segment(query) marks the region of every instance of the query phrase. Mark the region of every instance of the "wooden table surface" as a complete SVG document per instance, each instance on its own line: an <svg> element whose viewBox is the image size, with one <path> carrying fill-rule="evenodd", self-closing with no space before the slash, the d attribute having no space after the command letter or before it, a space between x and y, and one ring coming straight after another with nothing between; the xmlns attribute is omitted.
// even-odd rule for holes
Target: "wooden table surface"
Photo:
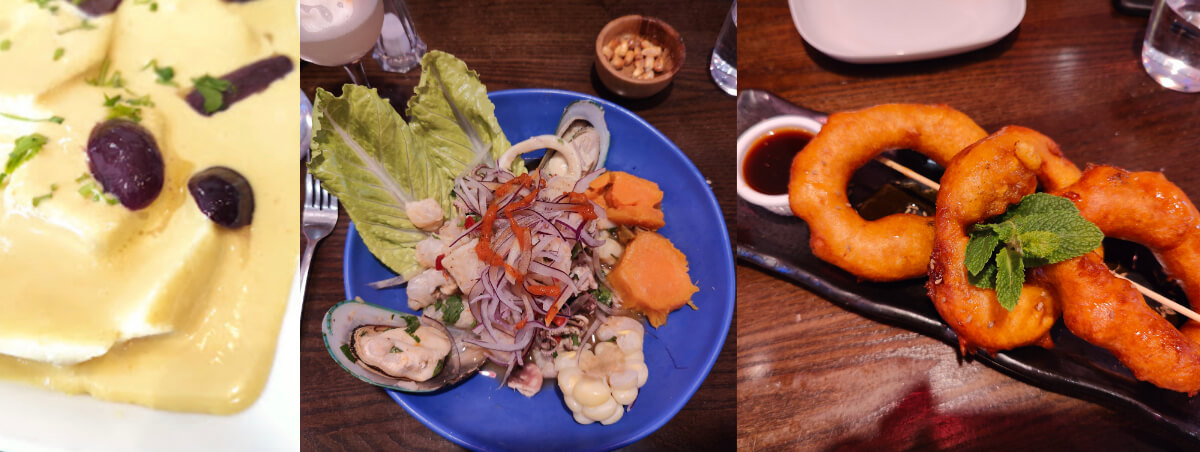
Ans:
<svg viewBox="0 0 1200 452"><path fill-rule="evenodd" d="M1151 426L1106 408L1023 384L976 362L962 359L955 348L916 333L874 322L842 309L800 287L746 266L738 265L738 449L989 449L1006 450L1014 448L1124 450L1197 448L1165 441ZM1200 94L1183 94L1163 89L1145 74L1139 60L1146 19L1118 14L1108 1L1029 2L1021 25L998 43L970 53L933 60L883 65L854 65L833 60L805 43L794 27L785 0L744 0L740 6L740 89L764 89L819 112L849 110L887 102L945 103L964 111L990 132L1010 123L1031 127L1053 138L1075 163L1104 162L1135 170L1160 170L1194 197L1200 196Z"/></svg>
<svg viewBox="0 0 1200 452"><path fill-rule="evenodd" d="M551 88L575 91L599 96L629 108L662 132L690 157L711 184L732 231L735 197L732 161L735 132L735 99L718 90L707 73L708 57L730 5L729 1L662 1L649 6L635 1L598 2L576 1L537 2L531 1L447 2L407 1L418 32L431 49L445 50L466 61L470 68L478 72L490 91L519 88ZM450 450L459 448L416 421L380 389L360 382L339 368L323 348L318 320L331 305L343 299L342 258L348 218L343 211L336 230L321 244L315 256L305 300L301 330L301 397L302 449L307 450ZM605 90L592 71L594 38L609 20L628 14L643 14L661 18L678 30L687 45L686 64L667 91L647 100L631 101L618 98ZM735 331L732 327L715 367L690 402L666 426L627 449L733 449L735 434ZM369 81L396 104L403 106L418 81L419 69L407 74L383 73L373 60L366 61ZM310 97L318 86L339 94L341 84L348 81L343 69L302 64L302 88Z"/></svg>

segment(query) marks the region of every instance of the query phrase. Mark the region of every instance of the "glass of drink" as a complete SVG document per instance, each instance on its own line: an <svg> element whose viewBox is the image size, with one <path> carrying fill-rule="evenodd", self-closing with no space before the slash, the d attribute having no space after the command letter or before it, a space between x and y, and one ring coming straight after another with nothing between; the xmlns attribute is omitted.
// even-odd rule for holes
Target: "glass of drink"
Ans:
<svg viewBox="0 0 1200 452"><path fill-rule="evenodd" d="M404 0L383 0L385 13L383 21L382 32L374 48L373 56L384 70L392 72L406 72L419 65L420 60L428 48L417 33L410 14Z"/></svg>
<svg viewBox="0 0 1200 452"><path fill-rule="evenodd" d="M1200 92L1200 0L1156 0L1152 10L1142 49L1142 60L1144 68L1151 77L1162 86L1176 91L1187 92Z"/></svg>
<svg viewBox="0 0 1200 452"><path fill-rule="evenodd" d="M710 74L717 85L727 94L736 95L737 87L736 51L737 17L737 4L735 0L723 25L712 53L709 68Z"/></svg>
<svg viewBox="0 0 1200 452"><path fill-rule="evenodd" d="M361 63L361 58L368 53L380 36L384 13L383 4L380 0L299 0L298 7L302 59L323 66L343 66L349 75L352 83L369 86L365 71Z"/></svg>

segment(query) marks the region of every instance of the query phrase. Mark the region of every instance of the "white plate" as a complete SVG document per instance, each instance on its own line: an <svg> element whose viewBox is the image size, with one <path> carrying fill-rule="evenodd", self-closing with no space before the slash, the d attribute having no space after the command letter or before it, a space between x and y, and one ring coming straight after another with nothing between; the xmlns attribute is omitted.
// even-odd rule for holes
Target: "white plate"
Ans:
<svg viewBox="0 0 1200 452"><path fill-rule="evenodd" d="M299 327L302 298L298 289L299 279L294 278L270 375L261 397L246 411L230 416L220 416L166 412L133 405L108 402L85 396L72 396L39 389L20 383L0 382L0 450L13 452L77 450L96 451L118 450L187 451L299 451L300 420Z"/></svg>
<svg viewBox="0 0 1200 452"><path fill-rule="evenodd" d="M928 59L970 51L995 43L1017 27L1023 18L1026 4L1024 0L788 0L794 26L809 44L830 57L852 63L886 63Z"/></svg>

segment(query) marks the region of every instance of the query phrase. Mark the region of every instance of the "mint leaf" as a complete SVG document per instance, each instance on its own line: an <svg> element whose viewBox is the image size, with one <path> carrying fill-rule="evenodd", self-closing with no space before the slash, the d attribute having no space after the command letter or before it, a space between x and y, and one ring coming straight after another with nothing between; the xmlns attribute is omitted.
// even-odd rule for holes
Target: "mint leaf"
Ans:
<svg viewBox="0 0 1200 452"><path fill-rule="evenodd" d="M1056 235L1060 241L1057 248L1045 255L1035 256L1041 263L1037 266L1055 263L1083 255L1099 247L1104 237L1102 231L1095 225L1083 218L1072 203L1069 211L1061 211L1055 214L1041 214L1020 218L1015 221L1023 231L1044 231Z"/></svg>
<svg viewBox="0 0 1200 452"><path fill-rule="evenodd" d="M978 228L970 234L971 237L966 249L966 256L965 263L970 275L978 275L980 272L993 257L1000 240L995 232L989 229L982 229Z"/></svg>
<svg viewBox="0 0 1200 452"><path fill-rule="evenodd" d="M1051 231L1039 230L1022 232L1018 237L1025 258L1045 258L1052 255L1059 248L1060 242L1060 236Z"/></svg>
<svg viewBox="0 0 1200 452"><path fill-rule="evenodd" d="M1023 261L1017 252L1008 248L1003 248L996 254L996 265L997 271L995 285L997 300L1006 310L1010 311L1016 306L1021 294L1021 290L1024 280L1024 268Z"/></svg>
<svg viewBox="0 0 1200 452"><path fill-rule="evenodd" d="M1010 208L1006 213L999 217L999 221L1005 221L1019 216L1024 217L1042 214L1053 214L1065 211L1073 211L1078 213L1078 210L1071 201L1065 198L1045 193L1036 193L1025 196L1015 207Z"/></svg>
<svg viewBox="0 0 1200 452"><path fill-rule="evenodd" d="M968 273L968 280L970 284L976 287L986 289L995 289L996 285L996 278L998 271L995 261L989 260L977 276Z"/></svg>

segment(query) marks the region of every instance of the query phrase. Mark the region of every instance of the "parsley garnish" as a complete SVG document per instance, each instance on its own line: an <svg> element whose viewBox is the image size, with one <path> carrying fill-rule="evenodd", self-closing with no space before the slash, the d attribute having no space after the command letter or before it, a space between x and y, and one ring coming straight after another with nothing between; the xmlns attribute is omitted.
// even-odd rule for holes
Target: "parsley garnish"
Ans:
<svg viewBox="0 0 1200 452"><path fill-rule="evenodd" d="M1044 193L1035 193L1025 197L994 222L974 225L966 250L965 263L971 285L995 290L998 302L1010 312L1018 302L1027 269L1055 263L1083 255L1097 248L1104 237L1099 228L1081 216L1077 207L1068 199Z"/></svg>
<svg viewBox="0 0 1200 452"><path fill-rule="evenodd" d="M74 31L79 30L89 30L97 28L86 18L81 20L81 21L78 25L60 30L56 34L61 35Z"/></svg>
<svg viewBox="0 0 1200 452"><path fill-rule="evenodd" d="M160 84L174 86L178 86L178 84L173 81L174 74L175 75L173 67L169 66L159 66L156 60L152 60L141 69L145 70L151 67L157 76L156 82Z"/></svg>
<svg viewBox="0 0 1200 452"><path fill-rule="evenodd" d="M9 176L21 165L37 154L48 141L48 137L34 132L33 134L20 137L15 140L14 147L10 153L3 173L0 173L0 187L4 187L7 183Z"/></svg>
<svg viewBox="0 0 1200 452"><path fill-rule="evenodd" d="M16 120L32 122L52 122L58 124L62 124L64 118L57 116L52 116L48 118L30 118L17 115L9 113L0 112L0 116L11 119Z"/></svg>
<svg viewBox="0 0 1200 452"><path fill-rule="evenodd" d="M77 182L85 182L78 190L79 194L86 199L96 202L104 202L110 205L114 205L120 202L116 197L101 190L95 181L91 180L91 176L85 173L75 180Z"/></svg>
<svg viewBox="0 0 1200 452"><path fill-rule="evenodd" d="M347 358L347 359L353 363L357 361L348 344L342 344L340 348L343 353Z"/></svg>
<svg viewBox="0 0 1200 452"><path fill-rule="evenodd" d="M134 4L143 5L149 5L149 10L152 12L156 12L158 8L158 3L154 0L135 0Z"/></svg>
<svg viewBox="0 0 1200 452"><path fill-rule="evenodd" d="M119 71L113 71L110 75L109 71L111 63L106 57L101 64L100 70L95 78L88 79L84 80L89 84L95 86L120 88L123 87L123 82Z"/></svg>
<svg viewBox="0 0 1200 452"><path fill-rule="evenodd" d="M229 82L225 80L206 75L193 79L195 90L200 93L204 100L203 107L206 113L212 113L220 109L224 106L224 93L233 91L233 85Z"/></svg>
<svg viewBox="0 0 1200 452"><path fill-rule="evenodd" d="M139 97L125 98L121 95L117 95L112 97L105 95L105 99L104 106L109 108L109 114L107 119L122 118L128 119L139 123L141 119L140 112L142 107L153 107L154 105L147 94Z"/></svg>
<svg viewBox="0 0 1200 452"><path fill-rule="evenodd" d="M572 333L571 332L570 337L574 346L579 346L581 342L580 343L580 339L576 333Z"/></svg>
<svg viewBox="0 0 1200 452"><path fill-rule="evenodd" d="M413 338L416 343L420 343L420 339L415 333L420 326L420 321L418 317L412 316L404 316L405 321L406 325L405 331Z"/></svg>
<svg viewBox="0 0 1200 452"><path fill-rule="evenodd" d="M34 197L32 200L32 205L35 207L39 206L42 202L51 198L58 187L57 184L51 184L50 188L50 192L40 196Z"/></svg>
<svg viewBox="0 0 1200 452"><path fill-rule="evenodd" d="M389 351L389 353L402 353L402 350L397 347L393 345Z"/></svg>
<svg viewBox="0 0 1200 452"><path fill-rule="evenodd" d="M2 41L0 41L0 51L8 51L11 47L12 43L10 39L5 39Z"/></svg>
<svg viewBox="0 0 1200 452"><path fill-rule="evenodd" d="M55 52L53 56L53 61L58 61L65 53L65 49L61 47L60 47L55 50Z"/></svg>

